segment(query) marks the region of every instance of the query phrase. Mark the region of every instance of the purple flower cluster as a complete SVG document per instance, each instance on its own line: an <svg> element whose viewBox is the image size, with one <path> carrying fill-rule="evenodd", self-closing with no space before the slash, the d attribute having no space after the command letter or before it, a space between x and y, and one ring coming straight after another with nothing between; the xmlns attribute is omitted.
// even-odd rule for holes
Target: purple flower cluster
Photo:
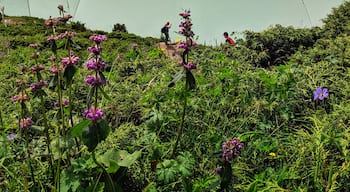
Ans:
<svg viewBox="0 0 350 192"><path fill-rule="evenodd" d="M100 55L100 54L102 50L102 48L98 45L96 44L95 46L89 47L88 46L87 50L95 55Z"/></svg>
<svg viewBox="0 0 350 192"><path fill-rule="evenodd" d="M242 144L238 138L234 138L225 142L223 142L222 147L222 152L223 152L222 156L222 160L225 161L229 161L233 159L234 157L238 156L241 151L243 147L243 142Z"/></svg>
<svg viewBox="0 0 350 192"><path fill-rule="evenodd" d="M179 22L181 23L179 25L180 29L178 33L184 35L184 36L192 38L194 35L194 34L191 28L193 24L192 23L190 17L190 10L185 10L185 11L179 14L184 20L185 21Z"/></svg>
<svg viewBox="0 0 350 192"><path fill-rule="evenodd" d="M12 99L12 100L14 103L17 102L21 103L25 101L29 100L29 96L26 94L22 92L18 93L20 94L14 96Z"/></svg>
<svg viewBox="0 0 350 192"><path fill-rule="evenodd" d="M8 140L12 140L12 139L16 138L17 135L14 133L12 133L8 135L7 138Z"/></svg>
<svg viewBox="0 0 350 192"><path fill-rule="evenodd" d="M319 100L321 101L327 98L328 98L329 94L328 89L326 88L317 88L315 92L314 91L314 96L313 100L315 101Z"/></svg>
<svg viewBox="0 0 350 192"><path fill-rule="evenodd" d="M69 100L64 98L62 100L62 106L65 107L69 105ZM55 101L54 104L55 107L58 107L59 105L59 101Z"/></svg>
<svg viewBox="0 0 350 192"><path fill-rule="evenodd" d="M186 63L182 61L180 61L179 64L179 66L183 66L186 70L190 70L189 71L193 69L196 69L197 67L194 63L190 62Z"/></svg>
<svg viewBox="0 0 350 192"><path fill-rule="evenodd" d="M95 34L91 36L90 37L89 39L93 41L97 44L99 44L103 41L106 41L107 40L107 36L105 35L97 35Z"/></svg>
<svg viewBox="0 0 350 192"><path fill-rule="evenodd" d="M104 68L105 70L105 68L107 64L103 61L102 61L99 59L96 60L96 58L92 58L94 59L91 59L86 62L86 66L88 70L98 71L102 71Z"/></svg>
<svg viewBox="0 0 350 192"><path fill-rule="evenodd" d="M31 71L34 73L38 71L44 70L46 68L42 65L36 65L38 66L31 67Z"/></svg>
<svg viewBox="0 0 350 192"><path fill-rule="evenodd" d="M102 86L103 84L102 80L101 79L97 74L97 76L93 75L88 75L85 81L86 83L94 87L98 86Z"/></svg>
<svg viewBox="0 0 350 192"><path fill-rule="evenodd" d="M185 10L185 11L179 14L182 18L185 21L180 22L179 26L180 28L179 32L177 33L181 34L186 37L186 40L184 41L180 41L178 45L178 48L183 49L185 50L182 57L182 61L178 63L180 64L179 65L184 67L185 69L189 71L197 68L195 64L191 62L188 62L188 54L192 47L197 45L196 44L192 39L194 35L194 34L192 30L192 22L190 18L191 15L189 10Z"/></svg>
<svg viewBox="0 0 350 192"><path fill-rule="evenodd" d="M87 48L87 49L90 53L94 54L95 57L92 58L86 62L86 66L88 70L92 70L97 72L99 71L103 71L105 68L107 64L102 60L101 55L102 49L100 45L101 42L107 40L107 37L104 35L97 35L95 34L91 36L90 37L89 39L95 42L95 45ZM92 77L88 77L89 81L86 81L87 83L91 85L91 84L87 82L91 82L90 80L92 80ZM95 77L95 80L99 79ZM98 85L100 84L95 84Z"/></svg>
<svg viewBox="0 0 350 192"><path fill-rule="evenodd" d="M32 91L34 91L42 88L43 87L47 86L48 85L46 81L42 80L40 80L40 81L36 83L32 83L30 87Z"/></svg>
<svg viewBox="0 0 350 192"><path fill-rule="evenodd" d="M22 129L26 129L32 126L32 122L31 118L27 117L29 118L22 118L20 121L20 128Z"/></svg>
<svg viewBox="0 0 350 192"><path fill-rule="evenodd" d="M80 58L76 56L74 56L74 52L72 51L71 50L70 55L69 57L62 58L61 61L63 65L67 67L70 66L74 65L81 60L80 59Z"/></svg>
<svg viewBox="0 0 350 192"><path fill-rule="evenodd" d="M90 121L95 122L102 118L104 114L102 109L98 108L94 109L96 108L93 106L91 106L90 109L86 109L84 112L84 114L86 118L92 120Z"/></svg>

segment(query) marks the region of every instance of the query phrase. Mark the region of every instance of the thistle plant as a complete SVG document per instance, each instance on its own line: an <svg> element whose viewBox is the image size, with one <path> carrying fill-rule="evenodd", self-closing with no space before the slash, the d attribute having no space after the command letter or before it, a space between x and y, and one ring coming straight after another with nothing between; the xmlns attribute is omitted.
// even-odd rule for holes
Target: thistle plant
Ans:
<svg viewBox="0 0 350 192"><path fill-rule="evenodd" d="M185 73L186 79L185 86L183 92L183 108L180 125L177 131L177 136L175 144L173 149L172 156L175 156L176 150L181 138L184 126L187 104L187 98L190 91L194 89L196 85L194 76L190 70L196 69L196 64L190 61L189 62L189 57L192 47L197 44L193 41L194 33L192 30L192 22L190 18L191 14L190 15L190 10L186 10L178 15L182 16L182 20L179 25L180 29L178 33L184 36L185 40L179 42L178 48L183 49L182 58L178 65L183 67L183 70L170 82L169 87L174 86L175 82L179 80Z"/></svg>

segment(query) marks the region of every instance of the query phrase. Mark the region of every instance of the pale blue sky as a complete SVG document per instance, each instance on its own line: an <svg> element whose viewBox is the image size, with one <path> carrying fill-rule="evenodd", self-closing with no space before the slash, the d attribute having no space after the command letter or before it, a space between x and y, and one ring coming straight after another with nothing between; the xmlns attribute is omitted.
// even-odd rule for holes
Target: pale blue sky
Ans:
<svg viewBox="0 0 350 192"><path fill-rule="evenodd" d="M326 17L330 12L332 8L338 6L346 0L98 0L0 0L0 4L5 5L5 13L8 15L29 15L44 18L58 15L57 4L63 4L66 8L69 3L69 11L74 16L74 20L85 23L88 28L108 31L112 30L114 24L119 23L125 23L128 31L143 36L147 36L160 37L160 29L167 19L173 23L170 35L173 40L178 36L174 31L178 31L178 24L180 20L178 13L184 9L190 9L192 13L192 19L194 24L193 31L198 35L200 43L214 44L223 42L222 32L226 31L230 33L234 31L238 33L247 30L260 31L270 26L277 24L281 24L285 26L306 27L321 25L321 19Z"/></svg>

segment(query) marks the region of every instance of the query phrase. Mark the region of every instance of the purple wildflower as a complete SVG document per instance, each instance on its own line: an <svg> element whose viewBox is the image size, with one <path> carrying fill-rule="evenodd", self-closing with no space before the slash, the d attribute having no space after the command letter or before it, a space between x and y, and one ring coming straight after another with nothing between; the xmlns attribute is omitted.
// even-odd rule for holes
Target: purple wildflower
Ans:
<svg viewBox="0 0 350 192"><path fill-rule="evenodd" d="M86 66L88 70L100 71L106 67L106 63L105 62L98 59L97 62L95 58L94 58L92 59L91 59L86 62Z"/></svg>
<svg viewBox="0 0 350 192"><path fill-rule="evenodd" d="M14 96L12 99L12 100L15 104L15 102L21 102L19 103L29 100L29 96L26 94L22 92L18 93L20 94Z"/></svg>
<svg viewBox="0 0 350 192"><path fill-rule="evenodd" d="M88 75L85 81L86 83L94 87L97 86L101 86L103 83L100 77L98 75L97 77L94 75Z"/></svg>
<svg viewBox="0 0 350 192"><path fill-rule="evenodd" d="M192 15L190 15L190 10L186 10L178 15L180 15L180 16L186 19L187 18Z"/></svg>
<svg viewBox="0 0 350 192"><path fill-rule="evenodd" d="M53 65L50 69L50 72L54 74L58 73L59 71L63 71L63 66L62 65L58 67L54 66Z"/></svg>
<svg viewBox="0 0 350 192"><path fill-rule="evenodd" d="M97 35L95 34L91 36L90 37L89 39L93 41L97 44L101 43L103 41L107 40L107 39L106 35Z"/></svg>
<svg viewBox="0 0 350 192"><path fill-rule="evenodd" d="M37 59L39 56L40 55L38 51L37 53L33 53L31 56L31 59Z"/></svg>
<svg viewBox="0 0 350 192"><path fill-rule="evenodd" d="M99 55L101 53L102 49L102 48L97 45L90 47L87 48L87 50L95 55Z"/></svg>
<svg viewBox="0 0 350 192"><path fill-rule="evenodd" d="M32 91L34 91L38 89L42 89L40 88L44 87L48 85L46 81L42 80L39 81L41 82L33 83L32 83L30 87Z"/></svg>
<svg viewBox="0 0 350 192"><path fill-rule="evenodd" d="M31 71L34 72L40 71L45 69L46 68L42 65L38 66L35 66L31 68Z"/></svg>
<svg viewBox="0 0 350 192"><path fill-rule="evenodd" d="M21 129L26 129L30 127L31 127L32 123L32 122L31 118L27 117L29 118L22 118L20 121L20 125Z"/></svg>
<svg viewBox="0 0 350 192"><path fill-rule="evenodd" d="M7 138L9 140L10 140L14 139L17 135L14 133L12 133L8 135Z"/></svg>
<svg viewBox="0 0 350 192"><path fill-rule="evenodd" d="M221 172L221 168L219 167L218 166L215 170L216 175L217 174L220 174Z"/></svg>
<svg viewBox="0 0 350 192"><path fill-rule="evenodd" d="M63 13L64 9L64 8L62 4L60 4L56 7L60 10L58 11L62 11Z"/></svg>
<svg viewBox="0 0 350 192"><path fill-rule="evenodd" d="M79 63L80 58L76 56L75 57L73 51L71 51L70 56L65 58L61 58L63 59L61 61L66 67L71 66L77 63L78 61Z"/></svg>
<svg viewBox="0 0 350 192"><path fill-rule="evenodd" d="M93 106L91 106L90 109L86 109L84 112L85 117L89 119L94 122L95 122L102 118L104 114L102 109L98 108L94 109L96 108Z"/></svg>
<svg viewBox="0 0 350 192"><path fill-rule="evenodd" d="M238 155L241 151L243 147L243 142L242 144L238 138L234 138L225 142L223 142L222 147L222 153L223 151L222 157L223 161L230 161L234 157L238 156Z"/></svg>
<svg viewBox="0 0 350 192"><path fill-rule="evenodd" d="M64 98L62 100L62 106L65 107L69 105L69 100ZM58 107L59 105L59 101L55 101L54 104L55 107Z"/></svg>
<svg viewBox="0 0 350 192"><path fill-rule="evenodd" d="M318 100L322 101L323 100L329 96L328 89L326 88L317 88L315 92L314 91L314 96L313 100L315 101Z"/></svg>

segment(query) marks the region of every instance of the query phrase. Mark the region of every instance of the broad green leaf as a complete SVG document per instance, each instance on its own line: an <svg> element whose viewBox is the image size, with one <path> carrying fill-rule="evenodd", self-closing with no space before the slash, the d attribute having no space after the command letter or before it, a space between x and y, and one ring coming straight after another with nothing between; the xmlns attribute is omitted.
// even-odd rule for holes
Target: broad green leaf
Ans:
<svg viewBox="0 0 350 192"><path fill-rule="evenodd" d="M175 84L177 82L182 78L184 74L184 70L182 70L178 72L173 79L168 85L168 87L173 87Z"/></svg>
<svg viewBox="0 0 350 192"><path fill-rule="evenodd" d="M109 161L109 165L106 171L109 173L116 173L119 169L120 167L117 163L117 162L111 159Z"/></svg>
<svg viewBox="0 0 350 192"><path fill-rule="evenodd" d="M77 71L77 68L74 66L69 66L65 68L64 73L63 75L67 82L67 85L70 85L72 82L72 80L74 76Z"/></svg>
<svg viewBox="0 0 350 192"><path fill-rule="evenodd" d="M77 124L73 127L72 128L71 130L71 134L74 138L75 137L81 136L83 132L83 128L88 126L92 123L91 120L87 119L86 119L82 121Z"/></svg>
<svg viewBox="0 0 350 192"><path fill-rule="evenodd" d="M188 91L195 89L196 85L196 82L194 77L192 73L190 72L192 71L186 71L186 82L188 89Z"/></svg>

